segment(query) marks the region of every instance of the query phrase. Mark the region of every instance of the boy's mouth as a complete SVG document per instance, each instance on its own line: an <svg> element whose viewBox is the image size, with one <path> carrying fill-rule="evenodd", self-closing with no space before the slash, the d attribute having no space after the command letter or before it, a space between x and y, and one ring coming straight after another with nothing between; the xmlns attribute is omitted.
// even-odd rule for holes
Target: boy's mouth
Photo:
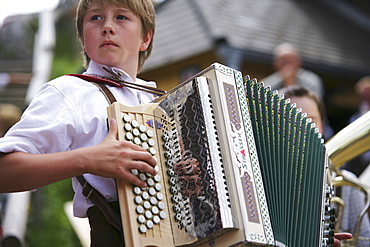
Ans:
<svg viewBox="0 0 370 247"><path fill-rule="evenodd" d="M99 47L113 46L118 46L112 41L107 41L103 42L103 44Z"/></svg>

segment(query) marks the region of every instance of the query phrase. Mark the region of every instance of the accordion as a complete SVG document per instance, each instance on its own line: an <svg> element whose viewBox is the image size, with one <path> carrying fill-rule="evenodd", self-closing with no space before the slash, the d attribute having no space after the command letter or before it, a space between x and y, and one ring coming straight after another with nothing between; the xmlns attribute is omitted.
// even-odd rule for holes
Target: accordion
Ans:
<svg viewBox="0 0 370 247"><path fill-rule="evenodd" d="M117 179L117 184L125 242L126 246L305 246L330 246L333 242L333 223L335 218L330 210L330 199L333 194L333 187L330 183L328 160L322 138L308 118L298 109L281 96L237 71L216 63L149 104L131 107L116 103L108 107L108 116L116 119L119 127L118 139L130 141L145 148L157 159L159 168L158 174L154 176L135 170L131 171L148 184L146 188L137 187L122 179Z"/></svg>

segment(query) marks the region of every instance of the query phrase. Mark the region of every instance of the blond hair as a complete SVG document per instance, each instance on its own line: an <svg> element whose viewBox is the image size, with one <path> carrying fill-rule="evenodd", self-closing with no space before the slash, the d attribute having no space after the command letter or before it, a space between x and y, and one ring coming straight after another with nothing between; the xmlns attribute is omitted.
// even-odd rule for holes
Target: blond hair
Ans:
<svg viewBox="0 0 370 247"><path fill-rule="evenodd" d="M108 5L121 6L128 8L136 15L141 19L142 36L145 37L151 30L154 36L155 26L155 13L154 6L151 0L80 0L77 8L76 17L76 24L77 34L82 46L83 40L83 21L87 13L87 9L93 4L100 6ZM153 46L153 38L148 47L145 51L139 51L138 73L141 70L145 62L151 54ZM84 51L84 64L86 68L91 59Z"/></svg>

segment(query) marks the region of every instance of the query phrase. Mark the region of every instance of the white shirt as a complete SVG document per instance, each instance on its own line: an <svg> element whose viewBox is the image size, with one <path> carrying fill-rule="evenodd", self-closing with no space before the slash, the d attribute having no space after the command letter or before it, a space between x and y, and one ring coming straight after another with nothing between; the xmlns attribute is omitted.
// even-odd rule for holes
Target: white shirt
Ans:
<svg viewBox="0 0 370 247"><path fill-rule="evenodd" d="M4 138L0 138L0 152L7 153L17 151L39 154L60 152L67 151L99 144L106 136L108 131L107 122L107 106L109 105L105 97L96 86L91 83L76 77L66 75L55 79L43 85L22 116L21 120L8 131ZM134 89L113 87L107 85L117 100L117 101L129 106L134 106L145 103L149 103L153 99L152 95ZM114 179L101 177L89 174L84 174L86 180L104 196L109 201L117 201L116 185ZM75 192L74 203L74 215L78 217L86 217L87 209L93 205L90 200L86 201L85 197L81 194L81 186L75 177L72 181ZM96 74L106 76L110 75L102 69L103 66L91 61L88 69L84 74ZM121 70L114 68L122 73L121 79L130 82L135 82L128 74ZM150 86L155 86L155 82L146 82L136 78L136 84L144 84Z"/></svg>
<svg viewBox="0 0 370 247"><path fill-rule="evenodd" d="M318 75L311 71L300 68L297 73L296 78L297 76L297 84L306 87L316 93L320 99L321 100L323 100L324 94L324 88L323 83L321 79ZM267 77L262 79L261 81L263 82L265 86L270 86L272 91L281 89L283 87L282 83L283 79L280 73L277 71Z"/></svg>

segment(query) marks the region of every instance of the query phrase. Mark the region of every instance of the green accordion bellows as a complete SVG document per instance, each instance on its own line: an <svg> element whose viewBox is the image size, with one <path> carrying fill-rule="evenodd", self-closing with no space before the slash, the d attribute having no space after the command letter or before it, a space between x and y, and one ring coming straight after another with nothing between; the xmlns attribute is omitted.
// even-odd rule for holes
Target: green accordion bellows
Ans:
<svg viewBox="0 0 370 247"><path fill-rule="evenodd" d="M323 180L323 170L325 166L325 150L323 141L315 129L314 125L307 119L305 115L287 100L257 82L245 76L244 85L259 159L267 201L269 206L270 217L275 239L289 246L319 246L319 239L321 220L321 207Z"/></svg>

